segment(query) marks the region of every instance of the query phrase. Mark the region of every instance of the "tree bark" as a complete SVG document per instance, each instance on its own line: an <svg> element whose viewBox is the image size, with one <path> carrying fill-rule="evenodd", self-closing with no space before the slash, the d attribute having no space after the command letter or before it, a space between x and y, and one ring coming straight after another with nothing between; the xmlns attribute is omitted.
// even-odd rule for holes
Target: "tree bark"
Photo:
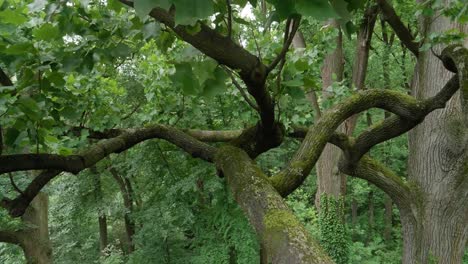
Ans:
<svg viewBox="0 0 468 264"><path fill-rule="evenodd" d="M106 247L107 247L108 243L107 221L105 213L102 207L103 201L101 183L100 176L95 166L94 166L90 168L90 169L94 177L95 184L95 188L94 192L96 201L99 205L98 212L98 217L99 235L100 249L101 255Z"/></svg>
<svg viewBox="0 0 468 264"><path fill-rule="evenodd" d="M320 264L333 263L329 257L324 253L318 242L314 240L286 204L283 199L273 187L266 176L254 163L245 152L238 148L230 146L223 146L218 151L215 157L215 162L218 168L226 178L229 187L232 193L234 198L243 210L259 236L267 258L267 263L279 264L314 263Z"/></svg>
<svg viewBox="0 0 468 264"><path fill-rule="evenodd" d="M390 197L389 196L385 194L385 198L384 203L385 207L384 216L384 228L383 237L387 244L391 243L392 239L392 218L393 212L392 214L393 203Z"/></svg>
<svg viewBox="0 0 468 264"><path fill-rule="evenodd" d="M468 187L467 166L468 162L467 117L468 113L462 111L462 103L467 104L460 97L458 92L447 104L446 108L435 111L428 115L423 123L409 133L409 164L408 181L412 183L419 196L419 201L413 210L402 210L401 217L404 244L403 257L403 263L428 263L432 261L443 264L448 263L454 264L461 263L468 235ZM441 61L430 52L420 52L418 59L412 88L414 96L418 98L426 98L436 93L453 74L446 70ZM424 17L420 22L420 32L424 32L426 37L435 32L443 32L449 29L458 28L461 32L468 33L468 27L453 22L437 13L434 17ZM464 81L460 88L462 95L467 96L462 92L467 90L466 76L462 76ZM440 54L442 47L437 46L433 51ZM465 39L464 47L468 47L468 40ZM444 4L449 5L450 1L446 0Z"/></svg>
<svg viewBox="0 0 468 264"><path fill-rule="evenodd" d="M344 174L340 173L337 166L341 152L339 148L331 144L327 144L323 150L316 164L317 180L317 191L315 201L316 207L320 210L320 200L323 195L331 196L336 198L343 194L344 187L343 180ZM333 45L335 45L335 49L325 57L321 73L323 96L327 98L327 93L326 89L333 84L333 82L342 80L343 76L344 63L342 43L342 34L337 20L329 20L328 26L338 30L338 36L333 41ZM344 132L344 126L341 125L336 131Z"/></svg>
<svg viewBox="0 0 468 264"><path fill-rule="evenodd" d="M43 193L39 193L33 200L30 206L27 208L25 213L22 217L22 221L29 226L24 229L15 232L11 232L11 238L14 238L14 241L4 241L7 242L17 244L22 248L28 264L48 264L52 263L52 250L48 232L48 196ZM1 237L0 241L2 241Z"/></svg>
<svg viewBox="0 0 468 264"><path fill-rule="evenodd" d="M373 236L375 223L375 219L374 208L375 208L374 203L374 193L372 189L371 190L368 195L368 224L367 241L366 239L367 245L370 241L371 242ZM371 186L368 187L371 188Z"/></svg>
<svg viewBox="0 0 468 264"><path fill-rule="evenodd" d="M126 232L126 237L128 244L127 249L128 253L132 253L135 249L133 241L133 237L135 233L135 224L131 216L133 212L133 202L134 198L133 189L129 180L129 179L121 177L115 168L110 168L110 172L116 181L120 189L124 202L124 206L126 210L124 217L125 228Z"/></svg>
<svg viewBox="0 0 468 264"><path fill-rule="evenodd" d="M107 223L107 219L106 215L102 212L100 212L98 218L99 229L100 241L100 250L102 254L108 244L108 240Z"/></svg>

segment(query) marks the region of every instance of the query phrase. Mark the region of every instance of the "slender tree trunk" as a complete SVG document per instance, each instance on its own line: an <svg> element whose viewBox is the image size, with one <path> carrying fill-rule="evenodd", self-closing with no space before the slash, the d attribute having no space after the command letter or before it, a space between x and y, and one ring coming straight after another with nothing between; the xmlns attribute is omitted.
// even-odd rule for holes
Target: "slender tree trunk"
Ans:
<svg viewBox="0 0 468 264"><path fill-rule="evenodd" d="M108 244L108 239L107 224L107 220L106 215L101 212L98 218L99 229L100 239L100 248L101 254L107 246Z"/></svg>
<svg viewBox="0 0 468 264"><path fill-rule="evenodd" d="M341 154L341 150L337 147L331 144L327 144L322 153L316 165L317 177L317 182L316 205L319 210L320 206L320 200L323 194L337 198L344 193L343 180L344 174L340 173L337 166L339 158ZM341 81L343 77L344 62L342 44L342 34L337 20L330 20L327 25L338 30L338 36L333 41L333 45L335 45L335 49L325 57L321 73L323 94L326 99L327 93L326 89L336 81ZM340 126L337 130L344 133L344 126Z"/></svg>
<svg viewBox="0 0 468 264"><path fill-rule="evenodd" d="M101 255L106 247L107 247L108 243L107 221L105 213L102 207L103 202L102 191L101 182L99 174L95 166L91 167L90 169L94 176L95 185L95 189L94 192L96 201L99 205L98 212L98 219L99 233L100 249Z"/></svg>
<svg viewBox="0 0 468 264"><path fill-rule="evenodd" d="M352 215L351 222L353 227L355 227L357 223L357 219L358 205L357 200L354 198L353 197L351 207L352 211Z"/></svg>
<svg viewBox="0 0 468 264"><path fill-rule="evenodd" d="M124 216L124 220L128 246L127 250L129 254L135 250L133 241L133 237L135 233L135 224L131 216L133 209L133 200L134 194L131 182L128 178L121 177L115 168L110 168L110 171L113 177L116 181L121 191L122 196L124 201L124 207L126 208L126 212Z"/></svg>
<svg viewBox="0 0 468 264"><path fill-rule="evenodd" d="M366 239L367 245L370 241L371 242L374 232L375 220L375 214L374 197L374 193L372 189L371 190L368 195L368 224L367 241ZM370 186L369 186L370 188L372 187Z"/></svg>
<svg viewBox="0 0 468 264"><path fill-rule="evenodd" d="M387 31L385 19L381 18L382 39L385 45L384 50L382 57L382 68L384 83L384 89L391 89L390 70L390 50L393 44L394 38L394 34L389 38ZM390 197L386 194L384 194L384 226L383 237L388 245L392 240L391 234L392 230L392 209L393 203ZM384 152L385 158L385 163L388 167L389 163L389 152L386 144L385 146ZM384 118L388 118L392 115L386 111L384 113ZM404 75L405 69L403 65L401 66ZM406 84L406 77L404 82ZM403 59L404 62L404 56Z"/></svg>
<svg viewBox="0 0 468 264"><path fill-rule="evenodd" d="M384 203L385 207L384 216L384 228L383 237L387 244L391 243L392 239L392 213L393 203L390 197L386 194L385 193Z"/></svg>
<svg viewBox="0 0 468 264"><path fill-rule="evenodd" d="M412 211L406 210L401 211L401 217L404 245L403 263L428 263L432 262L444 264L454 264L461 263L468 235L468 172L467 168L468 160L468 142L466 132L468 128L468 112L462 112L462 106L459 92L447 103L446 108L433 112L427 116L424 122L409 133L409 169L408 180L413 183L419 195L419 201ZM417 64L413 85L413 94L419 98L426 98L433 95L440 90L453 74L446 70L439 59L430 52L420 52ZM431 18L424 18L420 24L420 32L424 32L424 36L437 32L443 32L452 28L457 28L468 34L468 27L453 23L443 16L436 15ZM442 47L437 46L433 52L440 53ZM468 40L465 39L465 47L468 46ZM445 1L447 6L450 1ZM462 91L467 88L461 87Z"/></svg>

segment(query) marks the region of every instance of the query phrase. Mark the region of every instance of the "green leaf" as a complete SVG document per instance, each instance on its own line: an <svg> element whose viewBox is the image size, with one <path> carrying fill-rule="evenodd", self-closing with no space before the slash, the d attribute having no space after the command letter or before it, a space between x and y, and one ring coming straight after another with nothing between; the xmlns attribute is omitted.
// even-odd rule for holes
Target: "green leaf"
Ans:
<svg viewBox="0 0 468 264"><path fill-rule="evenodd" d="M5 137L5 143L8 147L9 146L13 145L17 138L20 133L20 131L14 128L9 128L6 130Z"/></svg>
<svg viewBox="0 0 468 264"><path fill-rule="evenodd" d="M115 57L121 57L119 58L126 57L131 54L131 49L128 45L121 43L120 43L111 51L111 55Z"/></svg>
<svg viewBox="0 0 468 264"><path fill-rule="evenodd" d="M147 15L150 13L153 8L158 7L168 10L172 4L172 0L135 0L134 3L134 7L137 15L142 19Z"/></svg>
<svg viewBox="0 0 468 264"><path fill-rule="evenodd" d="M285 81L283 81L282 84L286 86L295 87L303 86L304 84L303 80L296 78L291 80Z"/></svg>
<svg viewBox="0 0 468 264"><path fill-rule="evenodd" d="M305 16L309 16L319 20L325 20L331 18L337 17L337 16L333 8L329 3L328 1L322 0L315 1L303 0L297 0L296 7L296 8L301 15Z"/></svg>
<svg viewBox="0 0 468 264"><path fill-rule="evenodd" d="M19 55L27 53L33 53L35 50L34 45L33 47L32 43L20 43L18 44L10 45L3 51L5 54L12 55Z"/></svg>
<svg viewBox="0 0 468 264"><path fill-rule="evenodd" d="M343 0L331 0L330 2L338 16L346 21L350 20L351 19L351 15L349 11L348 10L348 3Z"/></svg>
<svg viewBox="0 0 468 264"><path fill-rule="evenodd" d="M297 100L305 98L305 94L303 90L299 87L290 87L287 89L287 93L294 99Z"/></svg>
<svg viewBox="0 0 468 264"><path fill-rule="evenodd" d="M271 4L275 6L275 9L281 20L283 20L285 19L292 14L296 13L296 11L295 0L268 0ZM305 1L307 0L303 0Z"/></svg>
<svg viewBox="0 0 468 264"><path fill-rule="evenodd" d="M40 11L44 9L47 3L47 1L45 0L34 0L30 5L29 3L28 8L30 12L36 12ZM1 7L1 3L0 4Z"/></svg>
<svg viewBox="0 0 468 264"><path fill-rule="evenodd" d="M33 29L33 35L36 39L41 40L47 41L53 39L57 38L57 37L59 34L59 29L55 26L50 23L45 23L47 24L43 24L41 27Z"/></svg>
<svg viewBox="0 0 468 264"><path fill-rule="evenodd" d="M41 116L39 107L35 100L29 97L20 97L16 102L21 111L26 114L29 118L35 121L39 120Z"/></svg>
<svg viewBox="0 0 468 264"><path fill-rule="evenodd" d="M8 23L16 25L19 25L24 23L29 20L27 18L27 17L20 13L9 9L7 9L5 10L0 12L0 21L5 22L3 23Z"/></svg>
<svg viewBox="0 0 468 264"><path fill-rule="evenodd" d="M202 85L204 84L206 80L210 79L214 79L215 77L214 73L217 66L217 62L211 59L207 59L203 61L200 61L192 62L193 70L194 73L197 77L199 84Z"/></svg>
<svg viewBox="0 0 468 264"><path fill-rule="evenodd" d="M145 24L142 29L142 31L144 39L148 39L149 38L158 36L161 30L161 28L159 24L155 22L150 22L152 23Z"/></svg>
<svg viewBox="0 0 468 264"><path fill-rule="evenodd" d="M213 1L209 0L199 0L195 1L191 0L173 0L176 9L175 16L175 23L178 24L189 25L193 25L197 21L208 17L214 13Z"/></svg>
<svg viewBox="0 0 468 264"><path fill-rule="evenodd" d="M191 65L188 63L183 63L179 64L175 65L176 70L175 74L170 77L172 81L177 88L182 88L183 93L187 95L195 95L199 93L200 87L198 81L193 77L195 77L193 73Z"/></svg>
<svg viewBox="0 0 468 264"><path fill-rule="evenodd" d="M107 7L110 9L115 11L116 12L120 11L123 7L123 5L120 1L116 0L108 0L107 3Z"/></svg>
<svg viewBox="0 0 468 264"><path fill-rule="evenodd" d="M348 39L351 39L351 35L356 32L357 32L357 28L356 27L351 21L347 21L344 25L342 24L344 23L340 22L342 30L343 30Z"/></svg>
<svg viewBox="0 0 468 264"><path fill-rule="evenodd" d="M227 88L226 83L227 75L224 71L224 70L219 67L217 67L214 73L214 79L208 79L205 84L202 95L204 96L211 97L223 93L226 89Z"/></svg>

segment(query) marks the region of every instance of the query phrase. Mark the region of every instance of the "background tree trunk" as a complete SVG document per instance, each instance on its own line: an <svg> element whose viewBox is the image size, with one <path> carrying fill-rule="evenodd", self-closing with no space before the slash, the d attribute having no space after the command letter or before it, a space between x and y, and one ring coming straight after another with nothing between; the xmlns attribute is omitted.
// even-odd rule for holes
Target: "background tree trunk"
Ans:
<svg viewBox="0 0 468 264"><path fill-rule="evenodd" d="M467 123L463 121L467 113L462 113L459 91L447 104L446 108L432 112L426 117L425 121L409 133L409 182L413 183L416 190L419 194L420 201L411 212L401 211L401 219L403 228L404 250L403 263L428 263L432 262L452 264L461 263L468 234L468 194L467 190L468 184L467 170L468 156ZM413 83L413 94L418 98L428 98L440 90L453 74L446 70L439 59L430 52L420 52ZM455 27L468 34L468 27L453 23L443 16L435 14L433 18L426 17L420 21L420 32L424 32L426 37L435 32L442 32ZM433 50L438 54L443 49L440 45ZM468 44L468 40L465 40L465 48ZM447 5L451 1L445 1Z"/></svg>
<svg viewBox="0 0 468 264"><path fill-rule="evenodd" d="M24 252L26 259L29 264L47 264L52 263L52 250L48 231L48 196L44 193L39 193L34 199L22 217L22 219L29 227L23 230L17 231L20 242L20 245Z"/></svg>
<svg viewBox="0 0 468 264"><path fill-rule="evenodd" d="M337 147L331 144L327 144L316 164L317 180L317 190L315 203L317 208L320 209L320 200L323 194L337 198L344 193L345 187L344 174L340 173L337 166L339 158L341 154L341 150ZM344 61L342 43L342 34L337 20L330 20L327 25L338 30L338 34L331 45L335 45L335 49L325 57L321 73L322 83L323 97L327 98L327 88L337 81L341 81L343 77ZM344 126L340 126L337 130L345 133Z"/></svg>

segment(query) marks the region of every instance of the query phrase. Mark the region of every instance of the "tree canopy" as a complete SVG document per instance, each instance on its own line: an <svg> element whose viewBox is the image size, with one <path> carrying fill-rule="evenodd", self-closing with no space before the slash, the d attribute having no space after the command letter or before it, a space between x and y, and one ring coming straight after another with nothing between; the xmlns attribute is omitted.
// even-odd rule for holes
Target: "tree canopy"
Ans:
<svg viewBox="0 0 468 264"><path fill-rule="evenodd" d="M222 263L359 263L363 254L357 243L363 240L370 249L376 237L373 217L368 219L368 235L359 234L355 215L346 218L345 207L374 205L372 195L376 192L381 205L388 194L390 205L380 212L390 215L390 234L392 230L392 215L401 216L401 226L394 226L397 241L376 258L377 248L370 253L379 264L402 259L404 263L423 262L434 255L437 263L454 263L461 260L468 230L463 227L451 260L441 255L444 250L422 243L420 251L408 246L419 234L407 230L419 230L424 238L422 216L435 196L434 191L425 188L424 181L407 175L405 160L416 146L407 143L405 134L435 115L447 110L455 117L442 135L458 142L444 158L456 175L450 178L454 219L463 226L467 220L466 211L468 104L467 4L459 0L419 2L408 1L307 0L178 0L34 1L0 0L0 217L0 241L20 245L30 263L50 263L54 254L57 263L94 262L100 259L107 263L216 263L220 258ZM332 174L349 175L343 186L323 177L324 161L330 163ZM320 184L350 187L336 199L320 192ZM437 65L444 83L434 83L435 88L419 87L436 74L431 65ZM329 144L338 147L331 158L324 158ZM7 247L5 256L18 257L13 249ZM12 264L15 260L0 257L1 261ZM80 256L74 247L81 248L86 256ZM398 209L395 214L392 209L392 200ZM313 206L316 191L319 203ZM320 182L315 184L315 168Z"/></svg>

